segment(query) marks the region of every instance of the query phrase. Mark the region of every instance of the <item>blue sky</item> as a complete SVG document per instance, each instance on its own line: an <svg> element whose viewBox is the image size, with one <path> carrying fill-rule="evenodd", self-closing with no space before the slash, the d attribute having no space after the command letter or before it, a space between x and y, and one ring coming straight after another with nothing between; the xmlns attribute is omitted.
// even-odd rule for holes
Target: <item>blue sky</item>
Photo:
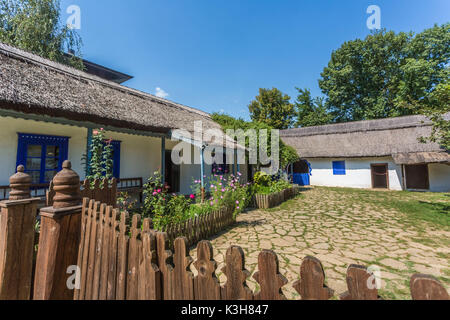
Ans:
<svg viewBox="0 0 450 320"><path fill-rule="evenodd" d="M295 87L310 88L314 96L321 94L318 84L320 73L327 64L333 51L346 41L364 37L370 32L365 23L369 16L366 12L369 5L378 5L381 9L381 26L389 30L419 32L434 25L450 22L450 0L315 0L102 0L61 0L61 7L64 20L70 15L65 12L69 5L78 5L81 10L81 28L79 32L82 37L84 58L134 76L135 77L124 85L155 94L159 88L168 95L167 99L210 112L222 112L249 119L247 105L258 93L258 89L275 87L295 98L296 92Z"/></svg>

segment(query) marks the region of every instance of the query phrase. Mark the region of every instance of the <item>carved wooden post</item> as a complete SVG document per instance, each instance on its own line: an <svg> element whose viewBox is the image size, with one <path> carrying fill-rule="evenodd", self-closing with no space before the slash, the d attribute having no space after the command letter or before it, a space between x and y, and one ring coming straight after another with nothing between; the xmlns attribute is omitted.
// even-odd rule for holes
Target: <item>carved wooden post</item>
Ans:
<svg viewBox="0 0 450 320"><path fill-rule="evenodd" d="M24 173L24 167L20 165L17 169L17 173L10 178L10 186L11 188L9 200L0 202L0 300L26 300L30 299L31 292L35 229L35 225L37 210L37 203L41 200L38 198L31 198L30 193L31 178L28 174Z"/></svg>
<svg viewBox="0 0 450 320"><path fill-rule="evenodd" d="M74 274L67 274L68 267L77 265L78 248L81 229L81 212L82 208L81 204L79 176L72 170L70 161L65 161L63 165L63 170L56 175L53 180L55 193L53 207L44 208L40 210L41 216L41 231L36 266L34 289L34 299L39 300L69 300L73 299L74 293L74 288L68 288L67 283L68 277Z"/></svg>

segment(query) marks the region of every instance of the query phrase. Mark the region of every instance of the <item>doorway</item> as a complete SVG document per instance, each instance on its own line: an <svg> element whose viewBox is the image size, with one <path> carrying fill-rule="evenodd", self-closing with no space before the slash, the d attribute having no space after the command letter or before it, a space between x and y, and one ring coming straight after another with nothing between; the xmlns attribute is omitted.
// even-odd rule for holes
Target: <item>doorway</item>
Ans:
<svg viewBox="0 0 450 320"><path fill-rule="evenodd" d="M388 164L371 164L372 186L375 189L389 189L389 181L388 168Z"/></svg>
<svg viewBox="0 0 450 320"><path fill-rule="evenodd" d="M172 193L176 193L180 192L180 165L174 165L171 159L171 155L172 151L170 150L166 150L165 153L165 182L169 187L169 192Z"/></svg>
<svg viewBox="0 0 450 320"><path fill-rule="evenodd" d="M429 190L429 173L427 164L421 164L417 165L405 165L405 169L406 189Z"/></svg>

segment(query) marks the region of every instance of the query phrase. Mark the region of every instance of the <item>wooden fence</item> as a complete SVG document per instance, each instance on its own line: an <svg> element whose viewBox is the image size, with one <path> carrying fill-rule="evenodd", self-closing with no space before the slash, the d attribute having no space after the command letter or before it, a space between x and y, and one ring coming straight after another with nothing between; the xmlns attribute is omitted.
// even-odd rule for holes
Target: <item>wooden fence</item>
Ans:
<svg viewBox="0 0 450 320"><path fill-rule="evenodd" d="M215 235L236 222L233 212L233 208L228 208L224 207L211 213L193 218L181 223L169 225L161 230L167 233L170 248L173 248L175 239L179 237L186 237L188 246L193 245L200 241L209 237Z"/></svg>
<svg viewBox="0 0 450 320"><path fill-rule="evenodd" d="M267 209L275 207L297 195L299 189L296 185L292 187L276 193L268 194L255 194L255 203L257 208L262 209Z"/></svg>
<svg viewBox="0 0 450 320"><path fill-rule="evenodd" d="M250 289L246 282L250 274L245 267L245 258L243 250L237 246L231 246L226 252L223 271L227 279L225 283L221 285L216 275L217 263L214 259L213 248L209 241L200 241L197 246L197 258L195 262L189 253L189 240L185 237L180 237L174 240L174 249L170 250L168 234L164 232L155 232L150 229L150 220L146 219L141 223L139 215L133 216L131 226L127 228L127 215L97 202L85 200L83 207L83 224L78 263L81 269L81 288L75 292L75 299L80 300L224 300L282 300L287 299L282 290L289 282L279 271L279 266L277 254L270 250L263 250L258 256L258 270L253 276L260 288L257 292ZM299 271L299 280L292 285L300 295L302 300L327 300L334 297L334 290L325 286L325 275L321 262L313 257L305 257ZM375 276L365 266L351 265L348 269L346 278L348 291L339 296L341 300L377 300L381 299L375 286ZM412 299L419 300L449 299L448 293L439 281L430 276L416 274L411 277L410 285ZM196 275L191 269L192 264L196 270Z"/></svg>
<svg viewBox="0 0 450 320"><path fill-rule="evenodd" d="M117 208L117 179L113 178L110 180L105 178L101 180L97 179L91 184L91 182L87 180L81 181L81 187L80 192L82 198L86 197ZM53 204L53 200L55 193L53 181L51 181L46 196L46 205L50 208Z"/></svg>

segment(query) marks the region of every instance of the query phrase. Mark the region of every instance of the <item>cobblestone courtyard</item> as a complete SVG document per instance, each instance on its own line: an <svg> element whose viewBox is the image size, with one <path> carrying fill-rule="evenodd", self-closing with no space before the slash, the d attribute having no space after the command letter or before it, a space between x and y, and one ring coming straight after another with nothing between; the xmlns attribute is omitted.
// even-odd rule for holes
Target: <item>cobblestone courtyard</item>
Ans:
<svg viewBox="0 0 450 320"><path fill-rule="evenodd" d="M226 250L231 245L240 245L246 253L246 268L253 274L257 268L257 256L262 249L272 249L277 253L280 264L280 271L290 282L282 289L289 299L300 297L292 287L292 283L299 278L299 272L302 259L307 255L314 256L322 261L325 271L327 285L335 290L336 295L343 293L346 289L345 276L347 268L350 264L377 265L381 268L382 284L381 295L387 299L410 299L409 288L409 277L415 273L424 273L434 275L448 288L450 284L450 232L448 212L450 201L450 194L435 195L427 193L415 193L372 191L365 191L331 188L312 188L303 190L300 196L276 208L268 210L255 210L242 214L238 218L238 224L214 238L210 239L214 248L215 259L218 263L217 274L221 282L225 282L225 276L220 272ZM424 220L389 206L389 203L402 204L405 197L414 206L415 201L423 205L429 203L443 212L440 223ZM255 289L256 283L251 276L248 281L250 288ZM195 249L191 253L195 258Z"/></svg>

